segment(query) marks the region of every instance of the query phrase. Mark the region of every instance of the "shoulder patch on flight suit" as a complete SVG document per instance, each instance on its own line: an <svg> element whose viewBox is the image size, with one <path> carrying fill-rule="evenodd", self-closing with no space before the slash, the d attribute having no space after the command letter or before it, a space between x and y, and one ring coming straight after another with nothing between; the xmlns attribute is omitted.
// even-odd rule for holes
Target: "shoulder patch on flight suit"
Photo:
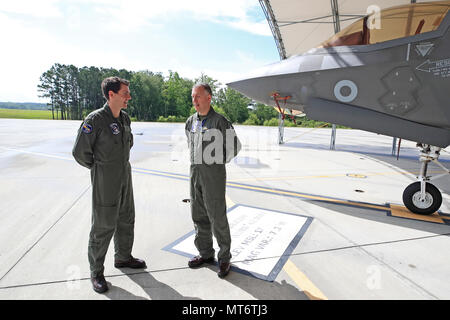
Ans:
<svg viewBox="0 0 450 320"><path fill-rule="evenodd" d="M86 123L84 123L82 127L83 134L84 133L89 134L91 133L93 129L91 125Z"/></svg>

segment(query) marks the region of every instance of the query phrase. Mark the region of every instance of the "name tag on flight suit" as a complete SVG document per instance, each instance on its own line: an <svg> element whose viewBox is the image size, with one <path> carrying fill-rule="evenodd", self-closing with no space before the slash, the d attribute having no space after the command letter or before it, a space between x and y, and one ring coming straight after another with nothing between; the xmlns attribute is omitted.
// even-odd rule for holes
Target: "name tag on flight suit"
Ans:
<svg viewBox="0 0 450 320"><path fill-rule="evenodd" d="M109 125L111 129L113 134L116 135L120 133L119 125L116 123L112 123Z"/></svg>

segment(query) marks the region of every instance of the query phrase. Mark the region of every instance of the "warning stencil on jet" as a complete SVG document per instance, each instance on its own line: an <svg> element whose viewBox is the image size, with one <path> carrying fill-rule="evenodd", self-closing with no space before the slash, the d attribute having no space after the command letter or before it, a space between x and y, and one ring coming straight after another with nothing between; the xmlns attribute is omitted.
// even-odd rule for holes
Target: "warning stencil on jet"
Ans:
<svg viewBox="0 0 450 320"><path fill-rule="evenodd" d="M261 279L269 281L273 281L276 277L291 253L295 248L311 223L313 218L259 208L238 205L231 208L228 212L228 218L232 240L231 247L231 256L232 270L249 274ZM163 249L165 250L186 256L191 257L198 255L198 252L194 245L195 232L192 231ZM216 240L214 238L214 248L217 254L219 250Z"/></svg>

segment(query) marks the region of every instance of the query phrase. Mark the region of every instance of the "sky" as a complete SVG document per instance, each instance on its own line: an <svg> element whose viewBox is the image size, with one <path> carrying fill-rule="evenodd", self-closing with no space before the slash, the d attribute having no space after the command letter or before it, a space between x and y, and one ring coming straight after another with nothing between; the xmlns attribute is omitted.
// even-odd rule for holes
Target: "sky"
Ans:
<svg viewBox="0 0 450 320"><path fill-rule="evenodd" d="M258 0L13 0L0 0L0 32L1 36L0 59L0 102L47 102L45 98L40 98L37 89L40 75L56 63L71 64L77 67L92 66L136 71L147 70L168 75L170 70L178 72L180 76L194 80L204 73L223 84L239 78L257 68L279 60L275 42Z"/></svg>

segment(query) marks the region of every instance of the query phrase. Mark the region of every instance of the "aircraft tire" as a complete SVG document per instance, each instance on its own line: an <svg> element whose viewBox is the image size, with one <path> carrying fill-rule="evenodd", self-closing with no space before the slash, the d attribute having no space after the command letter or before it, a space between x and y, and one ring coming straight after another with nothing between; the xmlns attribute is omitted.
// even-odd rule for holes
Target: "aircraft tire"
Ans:
<svg viewBox="0 0 450 320"><path fill-rule="evenodd" d="M405 189L403 193L403 201L405 206L412 212L417 214L428 215L432 214L437 211L440 207L442 203L442 196L440 191L433 185L429 183L426 183L426 196L424 201L419 201L420 193L420 182L414 182Z"/></svg>

